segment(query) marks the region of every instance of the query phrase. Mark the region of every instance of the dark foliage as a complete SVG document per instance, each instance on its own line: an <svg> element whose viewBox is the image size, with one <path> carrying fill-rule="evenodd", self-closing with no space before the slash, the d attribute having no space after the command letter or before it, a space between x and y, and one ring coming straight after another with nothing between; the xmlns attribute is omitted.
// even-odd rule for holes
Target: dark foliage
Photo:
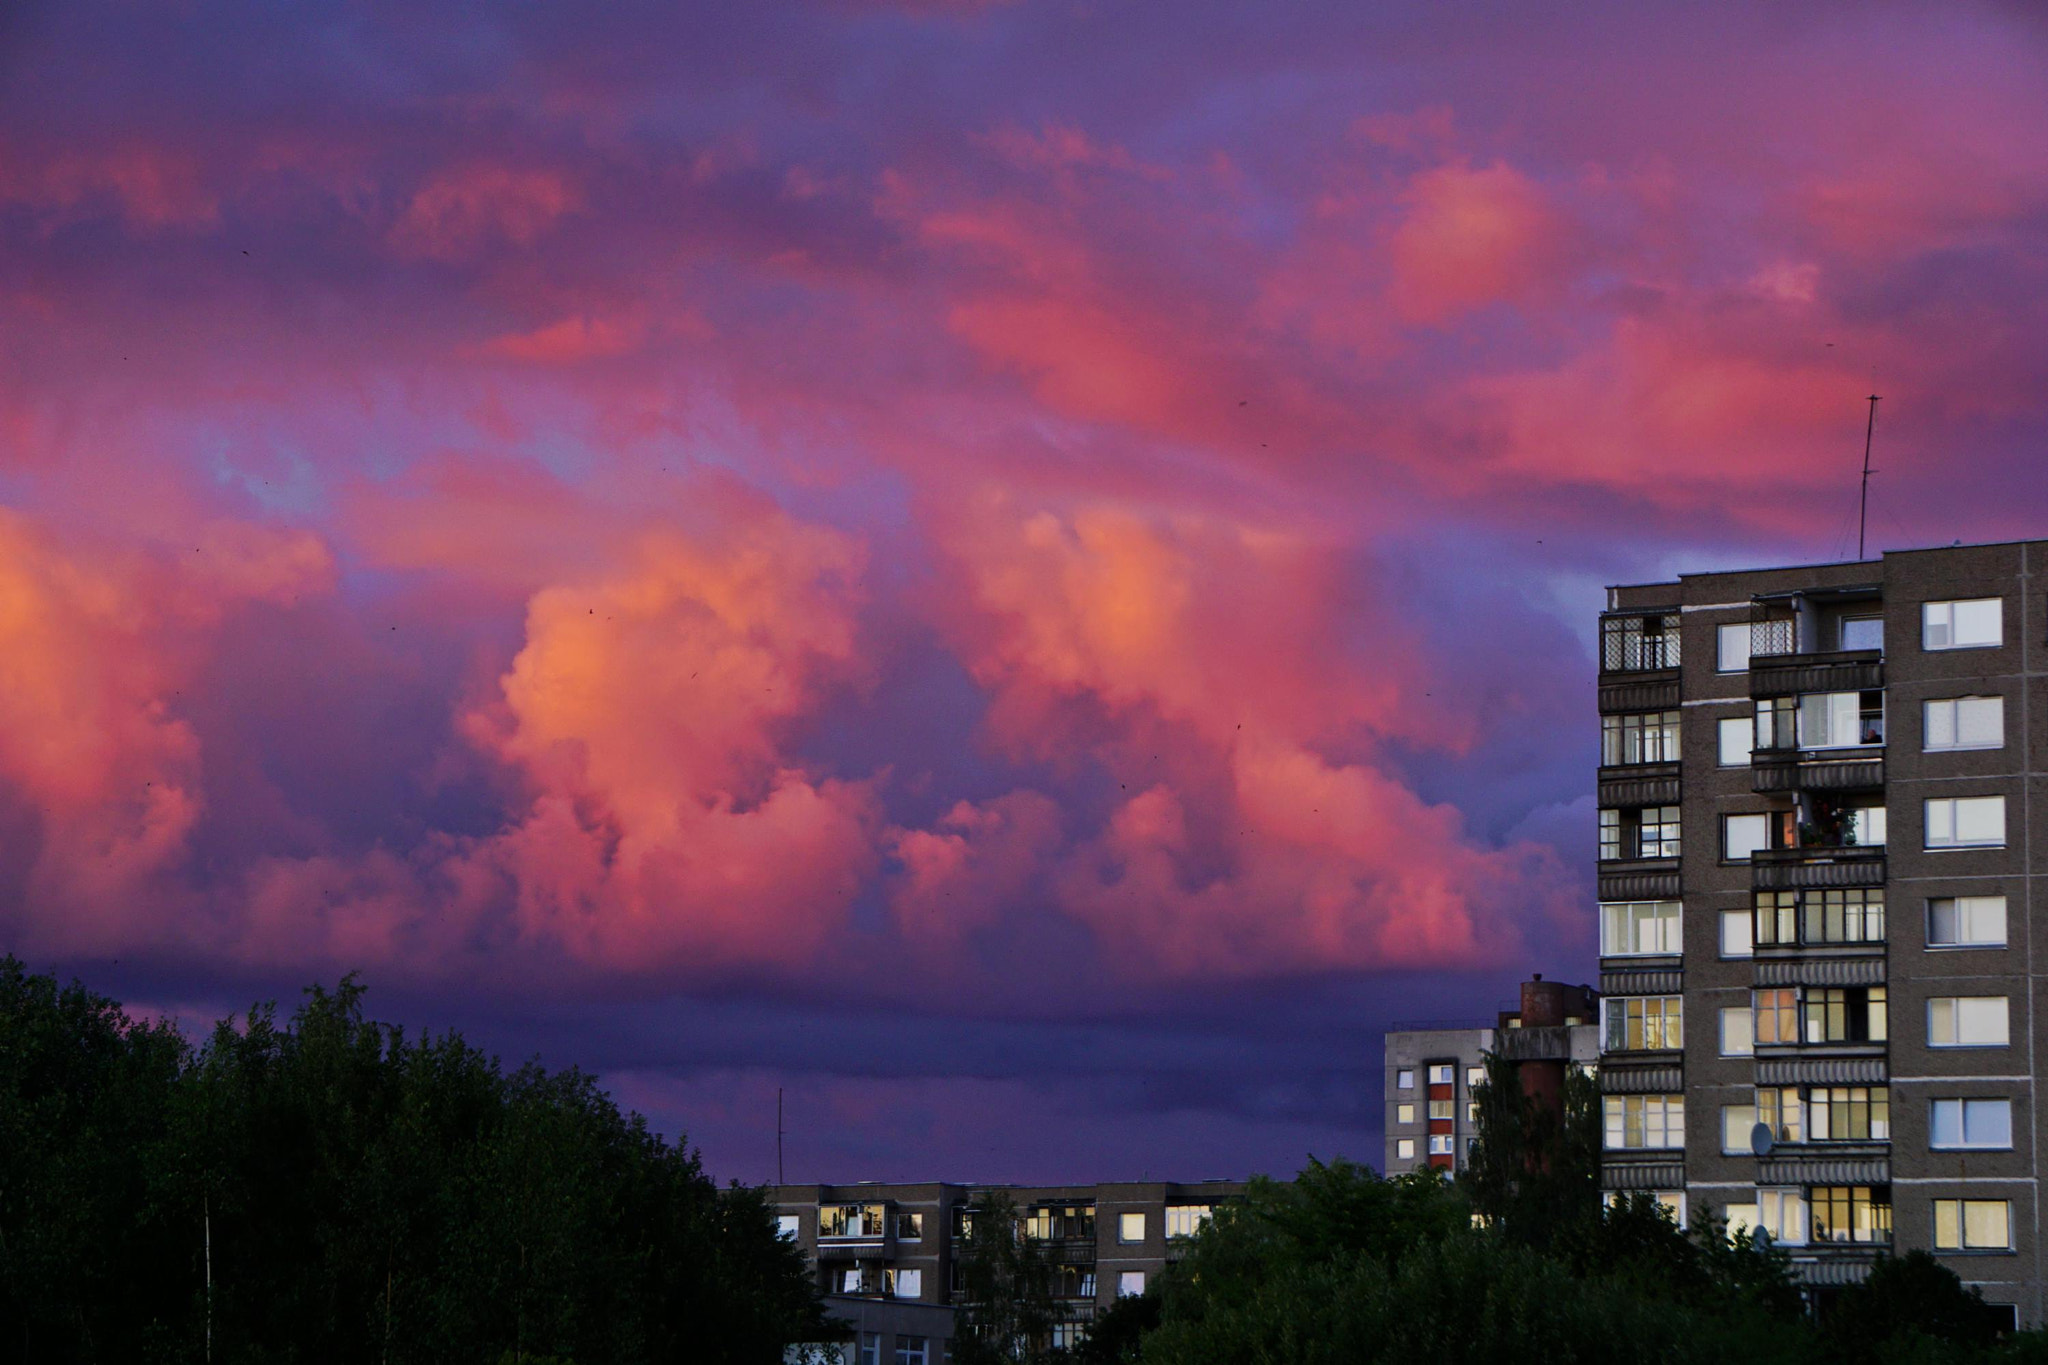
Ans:
<svg viewBox="0 0 2048 1365"><path fill-rule="evenodd" d="M352 1361L775 1361L787 1342L820 1340L827 1332L799 1251L777 1236L769 1209L756 1191L716 1188L690 1154L620 1112L588 1075L526 1067L510 1074L455 1035L419 1038L363 1017L359 984L313 991L285 1025L267 1005L220 1026L196 1052L170 1028L132 1023L113 1002L29 973L12 958L0 963L0 1205L0 1358L41 1361Z"/></svg>

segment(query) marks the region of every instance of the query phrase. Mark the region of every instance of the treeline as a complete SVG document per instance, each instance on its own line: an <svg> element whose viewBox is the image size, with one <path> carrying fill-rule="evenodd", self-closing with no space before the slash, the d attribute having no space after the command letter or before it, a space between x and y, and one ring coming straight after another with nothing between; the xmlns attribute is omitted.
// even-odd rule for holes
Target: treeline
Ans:
<svg viewBox="0 0 2048 1365"><path fill-rule="evenodd" d="M777 1236L771 1211L758 1191L716 1187L694 1156L621 1112L587 1074L525 1066L509 1073L454 1033L418 1037L364 1017L360 984L311 990L286 1022L262 1005L193 1046L169 1024L132 1021L114 1001L37 974L0 957L0 1360L48 1362L501 1362L780 1361L784 1344L826 1336L817 1295L797 1248Z"/></svg>

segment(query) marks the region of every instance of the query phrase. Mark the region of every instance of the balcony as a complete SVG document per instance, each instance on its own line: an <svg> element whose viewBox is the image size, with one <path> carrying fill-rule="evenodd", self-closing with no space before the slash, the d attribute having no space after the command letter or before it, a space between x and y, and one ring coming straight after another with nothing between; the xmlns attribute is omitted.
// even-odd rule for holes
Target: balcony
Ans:
<svg viewBox="0 0 2048 1365"><path fill-rule="evenodd" d="M1884 846L1840 846L1816 845L1796 848L1756 850L1751 856L1753 889L1759 891L1839 887L1881 887L1887 878Z"/></svg>
<svg viewBox="0 0 2048 1365"><path fill-rule="evenodd" d="M1598 898L1603 901L1657 900L1677 898L1680 894L1680 864L1677 858L1604 860L1598 863Z"/></svg>
<svg viewBox="0 0 2048 1365"><path fill-rule="evenodd" d="M1751 654L1749 678L1751 698L1760 700L1811 693L1876 691L1884 687L1883 653L1879 650L1837 650L1817 652L1764 655Z"/></svg>
<svg viewBox="0 0 2048 1365"><path fill-rule="evenodd" d="M1885 782L1884 752L1881 745L1819 750L1785 749L1757 749L1752 755L1752 787L1759 794L1782 794L1803 791L1849 791L1881 788Z"/></svg>

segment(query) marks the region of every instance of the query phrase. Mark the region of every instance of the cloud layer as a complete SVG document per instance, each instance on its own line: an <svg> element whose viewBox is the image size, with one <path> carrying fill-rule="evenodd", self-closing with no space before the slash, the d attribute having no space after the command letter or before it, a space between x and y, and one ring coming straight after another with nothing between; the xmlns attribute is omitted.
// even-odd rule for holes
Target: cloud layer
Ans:
<svg viewBox="0 0 2048 1365"><path fill-rule="evenodd" d="M839 1094L840 1157L900 1171L1003 1127L901 1117L949 1105L1067 1105L1107 1161L1145 1148L1169 1110L1231 1136L1171 1150L1282 1165L1331 1129L1309 1113L1332 1064L1244 1020L1307 981L1366 983L1324 1003L1370 1095L1370 1034L1391 1014L1484 1013L1516 972L1588 968L1589 622L1600 584L1710 565L1838 556L1850 547L1863 395L1883 393L1872 537L1882 546L2039 534L2048 324L2048 91L2037 78L2048 32L2010 6L1776 8L1507 10L1481 32L1426 7L1201 6L1180 16L1059 4L766 4L715 10L377 7L291 21L264 7L32 6L0 35L0 947L110 972L178 1007L360 966L414 1002L462 997L512 1037L580 1040L684 1125L743 1146L747 1125L689 1087L747 1106L771 1078L896 1088L896 1120ZM1126 1101L1177 1069L1141 1048L1076 1081L1022 1040L1076 1017L1177 1040L1196 1074L1150 1109ZM636 1053L616 1012L627 999L725 1034L767 1017L748 1055ZM817 1060L819 1034L914 1018L870 1054ZM1369 1104L1338 1125L1373 1151ZM923 1055L933 1029L978 1042ZM1040 1158L990 1139L1009 1171Z"/></svg>

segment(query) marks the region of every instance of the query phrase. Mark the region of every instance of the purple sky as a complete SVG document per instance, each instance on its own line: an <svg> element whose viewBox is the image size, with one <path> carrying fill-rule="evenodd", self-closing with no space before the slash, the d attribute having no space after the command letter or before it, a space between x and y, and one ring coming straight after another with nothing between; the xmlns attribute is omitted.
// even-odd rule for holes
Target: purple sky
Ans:
<svg viewBox="0 0 2048 1365"><path fill-rule="evenodd" d="M1852 548L1865 394L1883 393L1870 529L1876 549L2041 534L2048 523L2048 25L2027 5L1435 6L833 2L729 5L102 5L12 7L0 47L0 947L156 1010L200 1020L360 968L377 1012L593 1070L726 1177L772 1177L775 1089L787 1090L791 1178L1080 1179L1291 1172L1308 1152L1377 1157L1380 1032L1393 1017L1486 1017L1526 972L1591 973L1592 622L1602 585L1691 569L1840 557Z"/></svg>

